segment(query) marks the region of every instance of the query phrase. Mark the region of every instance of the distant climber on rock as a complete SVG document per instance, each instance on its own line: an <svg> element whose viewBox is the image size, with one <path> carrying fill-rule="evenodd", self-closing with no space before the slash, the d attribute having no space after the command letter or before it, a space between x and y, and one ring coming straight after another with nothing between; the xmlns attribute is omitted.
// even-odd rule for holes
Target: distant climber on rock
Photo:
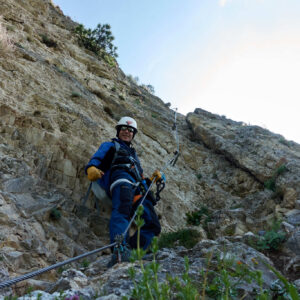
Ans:
<svg viewBox="0 0 300 300"><path fill-rule="evenodd" d="M116 126L117 133L116 134L117 138L113 138L112 141L102 143L87 165L85 171L90 181L96 181L106 192L110 197L112 201L112 211L109 226L111 243L115 242L116 237L122 235L127 228L131 218L135 210L141 201L143 194L148 188L152 180L160 180L162 176L159 171L155 171L150 179L143 177L143 170L141 166L135 150L131 143L137 132L137 123L132 117L122 117L119 121ZM153 237L159 235L161 228L157 215L153 207L156 203L153 195L149 193L143 203L144 211L142 217L145 223L141 228L140 237L140 246L145 249L150 245ZM122 261L129 261L130 255L130 248L137 248L137 232L130 238L128 232L122 246L123 251L121 254ZM117 255L115 250L112 257L111 266L117 262Z"/></svg>

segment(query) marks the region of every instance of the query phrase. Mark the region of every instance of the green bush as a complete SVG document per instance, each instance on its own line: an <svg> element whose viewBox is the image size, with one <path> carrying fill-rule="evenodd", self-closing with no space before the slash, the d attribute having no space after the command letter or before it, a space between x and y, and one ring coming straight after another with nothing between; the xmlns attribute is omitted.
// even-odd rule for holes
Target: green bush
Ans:
<svg viewBox="0 0 300 300"><path fill-rule="evenodd" d="M263 236L259 236L256 247L258 250L265 251L265 250L274 251L279 250L283 243L286 239L286 235L285 233L280 231L280 226L281 222L279 221L274 221L270 229L271 230L266 231L264 235Z"/></svg>
<svg viewBox="0 0 300 300"><path fill-rule="evenodd" d="M272 177L272 178L264 182L264 186L265 188L274 192L276 191L276 183L275 178Z"/></svg>
<svg viewBox="0 0 300 300"><path fill-rule="evenodd" d="M107 62L112 63L111 58L115 58L118 56L116 51L117 47L114 46L112 42L114 38L112 34L110 24L105 24L101 25L100 22L94 30L87 29L81 24L75 28L75 33L78 37L79 43L87 49L93 52L107 61Z"/></svg>
<svg viewBox="0 0 300 300"><path fill-rule="evenodd" d="M272 230L269 230L271 231L267 231L262 237L261 236L257 243L257 249L260 250L277 250L281 247L283 243L286 239L286 237L285 233L280 232Z"/></svg>
<svg viewBox="0 0 300 300"><path fill-rule="evenodd" d="M72 92L71 97L74 98L78 98L82 96L77 92Z"/></svg>
<svg viewBox="0 0 300 300"><path fill-rule="evenodd" d="M58 45L57 42L47 36L48 35L43 34L41 35L42 43L43 43L48 47L53 48L57 48Z"/></svg>
<svg viewBox="0 0 300 300"><path fill-rule="evenodd" d="M91 263L87 260L85 259L84 258L81 264L81 265L83 268L87 268L90 264Z"/></svg>
<svg viewBox="0 0 300 300"><path fill-rule="evenodd" d="M202 174L200 172L196 174L196 177L200 180L202 178Z"/></svg>
<svg viewBox="0 0 300 300"><path fill-rule="evenodd" d="M290 141L285 140L287 139L281 138L279 139L279 143L280 143L284 145L289 147L292 146L292 142Z"/></svg>
<svg viewBox="0 0 300 300"><path fill-rule="evenodd" d="M166 233L162 233L158 241L158 247L161 248L165 248L163 247L170 248L175 247L176 243L181 246L183 246L187 248L191 248L195 246L195 245L199 240L199 234L196 230L190 229L182 229L175 232Z"/></svg>
<svg viewBox="0 0 300 300"><path fill-rule="evenodd" d="M285 164L284 164L280 166L275 170L276 177L277 176L278 176L282 174L286 171L287 171L287 168Z"/></svg>
<svg viewBox="0 0 300 300"><path fill-rule="evenodd" d="M278 176L279 176L288 170L285 164L281 164L273 173L272 177L266 181L264 183L265 188L273 191L274 193L276 190L276 180Z"/></svg>
<svg viewBox="0 0 300 300"><path fill-rule="evenodd" d="M144 84L141 84L143 85L139 85L146 90L148 92L153 95L155 94L155 90L153 86L149 84L148 85Z"/></svg>
<svg viewBox="0 0 300 300"><path fill-rule="evenodd" d="M208 208L207 208L203 206L198 210L192 212L186 213L186 221L188 225L191 225L198 226L203 223L205 227L210 220L211 220L211 215L209 212Z"/></svg>
<svg viewBox="0 0 300 300"><path fill-rule="evenodd" d="M56 220L56 221L60 219L61 217L61 213L57 208L53 208L50 213L50 217L52 220Z"/></svg>

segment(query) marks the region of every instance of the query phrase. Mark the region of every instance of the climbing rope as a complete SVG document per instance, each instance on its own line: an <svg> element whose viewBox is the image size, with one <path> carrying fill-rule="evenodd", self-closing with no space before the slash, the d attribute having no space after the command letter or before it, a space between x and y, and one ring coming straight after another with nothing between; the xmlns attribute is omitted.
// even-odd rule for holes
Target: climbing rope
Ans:
<svg viewBox="0 0 300 300"><path fill-rule="evenodd" d="M127 233L135 218L137 214L137 208L135 212L123 234L118 237L115 242L101 248L96 249L92 251L84 253L80 255L47 267L9 280L0 283L0 289L5 288L17 283L28 279L44 273L49 271L71 263L91 255L95 254L104 250L112 247L116 247L118 251L118 262L121 262L122 243L123 243ZM174 124L171 130L175 130L175 134L177 146L177 148L172 158L165 164L160 172L163 173L166 168L170 165L173 166L175 165L180 154L179 149L179 142L177 128L176 124L177 108L174 115ZM155 176L147 190L145 192L139 206L143 205L143 203L155 181L158 182L158 189L162 190L165 184L161 180L159 181L156 180L158 176ZM92 184L91 183L83 200L86 201L90 192Z"/></svg>

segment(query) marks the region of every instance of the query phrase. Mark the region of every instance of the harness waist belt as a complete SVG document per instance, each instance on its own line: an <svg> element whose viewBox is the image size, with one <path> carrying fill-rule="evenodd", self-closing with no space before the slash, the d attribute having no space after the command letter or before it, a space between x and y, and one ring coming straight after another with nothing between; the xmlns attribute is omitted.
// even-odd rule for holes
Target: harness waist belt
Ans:
<svg viewBox="0 0 300 300"><path fill-rule="evenodd" d="M120 178L122 179L119 179L113 182L110 187L110 193L112 193L113 188L119 184L122 183L127 183L132 185L136 187L139 186L140 183L139 182L135 183L132 182L127 179L123 178L125 179Z"/></svg>

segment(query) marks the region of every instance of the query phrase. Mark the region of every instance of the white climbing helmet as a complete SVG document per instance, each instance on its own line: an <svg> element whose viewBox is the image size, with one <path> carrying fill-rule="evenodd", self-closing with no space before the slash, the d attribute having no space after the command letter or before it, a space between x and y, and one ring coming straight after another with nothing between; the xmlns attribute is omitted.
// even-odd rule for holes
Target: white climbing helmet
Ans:
<svg viewBox="0 0 300 300"><path fill-rule="evenodd" d="M126 126L131 127L135 129L135 132L137 132L137 124L135 120L133 118L125 116L126 117L122 117L119 121L116 126L116 130L119 126Z"/></svg>

